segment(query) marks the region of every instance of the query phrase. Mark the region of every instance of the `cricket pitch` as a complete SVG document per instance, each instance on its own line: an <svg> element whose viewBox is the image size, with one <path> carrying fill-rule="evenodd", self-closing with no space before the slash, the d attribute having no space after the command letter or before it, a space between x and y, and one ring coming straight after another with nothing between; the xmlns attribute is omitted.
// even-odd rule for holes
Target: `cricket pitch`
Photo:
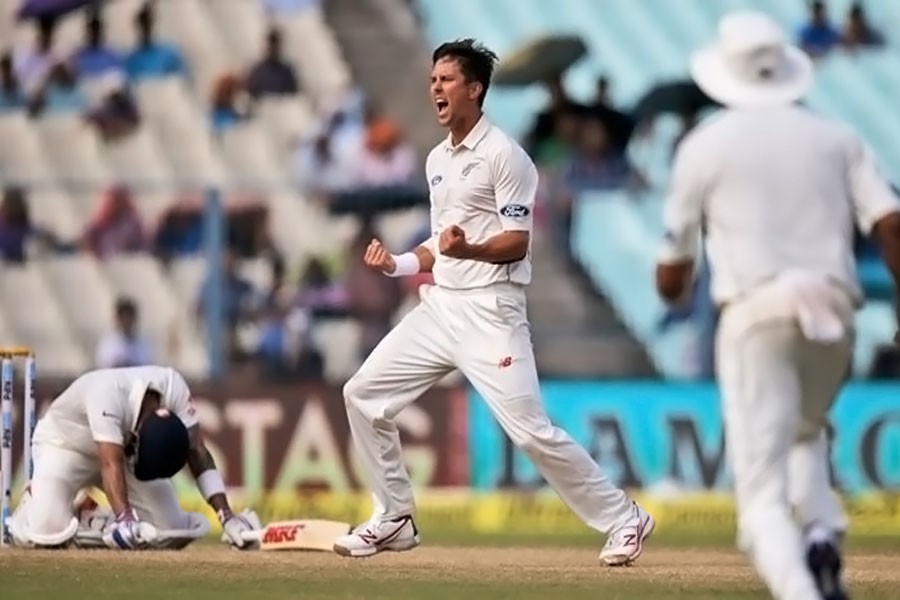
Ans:
<svg viewBox="0 0 900 600"><path fill-rule="evenodd" d="M598 548L518 546L500 547L424 546L407 553L384 553L368 559L348 559L329 553L238 552L213 544L200 544L180 552L50 551L11 550L0 553L0 596L8 600L61 598L100 600L127 598L133 600L188 598L192 600L293 599L464 599L566 599L644 600L680 598L730 600L768 597L741 555L730 548L684 548L648 547L639 562L633 567L607 568L597 562ZM849 554L847 576L855 600L895 598L900 580L899 551L856 551Z"/></svg>

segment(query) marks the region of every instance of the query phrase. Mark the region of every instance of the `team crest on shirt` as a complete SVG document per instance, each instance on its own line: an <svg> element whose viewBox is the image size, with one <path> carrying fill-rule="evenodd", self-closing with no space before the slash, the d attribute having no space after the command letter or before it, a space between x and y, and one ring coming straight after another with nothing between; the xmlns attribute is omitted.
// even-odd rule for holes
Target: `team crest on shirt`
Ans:
<svg viewBox="0 0 900 600"><path fill-rule="evenodd" d="M461 173L461 177L464 178L468 176L474 168L478 166L478 161L474 161L467 164L463 169Z"/></svg>

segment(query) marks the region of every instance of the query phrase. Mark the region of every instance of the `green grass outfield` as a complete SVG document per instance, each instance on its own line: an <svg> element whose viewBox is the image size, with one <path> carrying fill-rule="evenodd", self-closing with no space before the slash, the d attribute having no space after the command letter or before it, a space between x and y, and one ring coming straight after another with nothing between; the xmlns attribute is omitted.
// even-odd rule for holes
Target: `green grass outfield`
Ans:
<svg viewBox="0 0 900 600"><path fill-rule="evenodd" d="M358 561L327 553L271 553L230 551L210 539L181 552L48 551L0 550L0 596L3 600L84 599L162 600L176 597L197 600L260 599L421 599L428 600L457 599L568 599L643 600L682 598L727 600L768 597L740 554L735 553L730 535L700 531L659 531L636 566L615 569L602 567L596 560L602 539L591 534L541 535L477 535L465 532L441 531L433 526L422 529L423 547L407 553L387 553ZM889 537L855 536L848 540L849 575L855 600L897 598L900 581L900 543Z"/></svg>

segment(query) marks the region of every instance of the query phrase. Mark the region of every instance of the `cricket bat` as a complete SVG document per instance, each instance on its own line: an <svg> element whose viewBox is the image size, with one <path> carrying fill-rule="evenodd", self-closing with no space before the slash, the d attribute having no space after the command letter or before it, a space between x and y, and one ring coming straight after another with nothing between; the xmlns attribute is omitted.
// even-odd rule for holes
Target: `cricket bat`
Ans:
<svg viewBox="0 0 900 600"><path fill-rule="evenodd" d="M300 520L279 521L270 523L260 530L246 532L243 536L244 540L250 542L258 542L260 551L302 550L332 551L334 542L337 538L350 532L351 524L343 522L317 519L304 519Z"/></svg>

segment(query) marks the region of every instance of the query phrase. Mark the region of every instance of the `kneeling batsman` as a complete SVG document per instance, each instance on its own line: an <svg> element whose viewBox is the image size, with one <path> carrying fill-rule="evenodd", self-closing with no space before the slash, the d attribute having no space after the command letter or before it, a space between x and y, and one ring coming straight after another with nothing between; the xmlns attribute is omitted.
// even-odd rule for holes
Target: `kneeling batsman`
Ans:
<svg viewBox="0 0 900 600"><path fill-rule="evenodd" d="M162 548L178 549L209 533L210 523L200 513L187 513L181 510L171 478L187 464L201 493L217 515L223 529L223 539L232 546L243 549L258 546L252 534L262 528L258 518L251 510L238 514L232 512L221 475L203 441L188 387L181 374L170 368L151 366L95 370L78 377L49 407L35 429L33 448L35 467L33 478L9 523L15 545L27 547L58 547L70 545L124 549ZM83 491L92 486L103 487L110 508L100 508Z"/></svg>

